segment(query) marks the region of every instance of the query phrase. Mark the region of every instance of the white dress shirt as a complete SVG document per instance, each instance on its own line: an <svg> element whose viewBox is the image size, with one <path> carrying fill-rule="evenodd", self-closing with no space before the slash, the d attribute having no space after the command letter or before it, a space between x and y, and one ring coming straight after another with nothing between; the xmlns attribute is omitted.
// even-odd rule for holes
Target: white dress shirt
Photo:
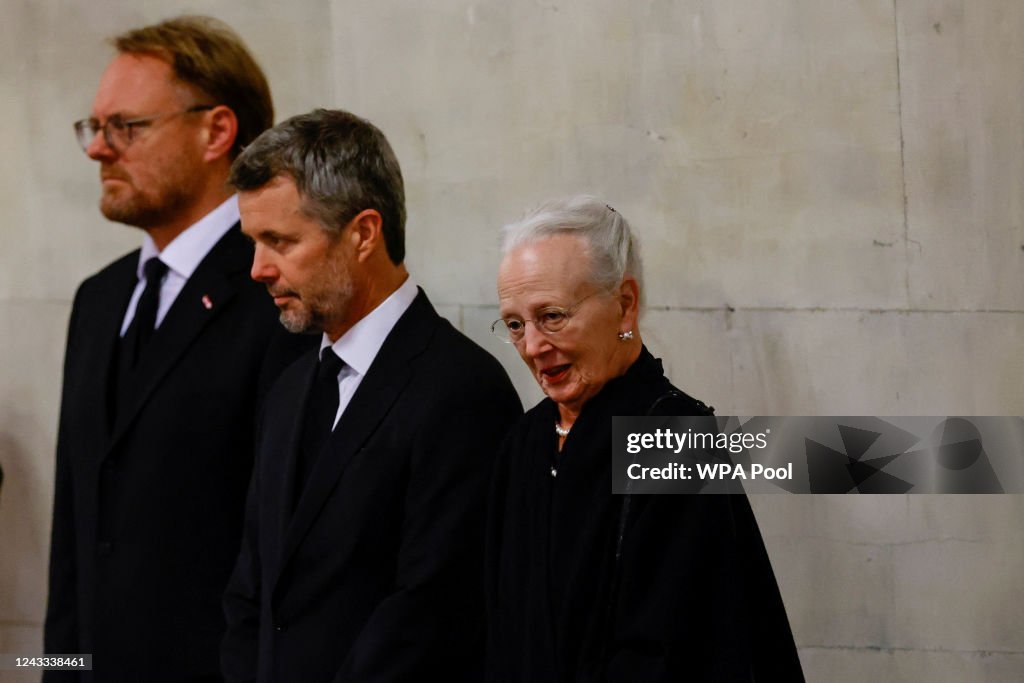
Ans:
<svg viewBox="0 0 1024 683"><path fill-rule="evenodd" d="M345 364L338 376L339 392L339 406L332 428L336 425L359 385L369 369L389 333L417 296L418 287L410 275L400 287L372 311L360 320L334 343L324 333L321 343L321 354L326 347L331 347L336 355L343 360Z"/></svg>
<svg viewBox="0 0 1024 683"><path fill-rule="evenodd" d="M219 240L240 220L237 195L233 195L215 209L181 233L160 252L147 232L144 238L137 267L137 282L122 323L120 337L124 336L135 314L138 303L145 287L144 265L149 258L158 257L169 268L162 281L155 327L159 327L172 304L202 260Z"/></svg>

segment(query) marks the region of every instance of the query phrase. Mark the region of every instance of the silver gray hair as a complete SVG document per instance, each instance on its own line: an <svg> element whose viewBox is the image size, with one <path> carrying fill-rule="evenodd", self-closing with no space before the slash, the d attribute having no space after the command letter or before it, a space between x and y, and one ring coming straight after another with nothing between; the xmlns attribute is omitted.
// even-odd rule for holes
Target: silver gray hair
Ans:
<svg viewBox="0 0 1024 683"><path fill-rule="evenodd" d="M302 209L330 235L336 235L360 212L367 209L377 210L382 216L382 228L386 250L393 264L401 264L405 257L405 222L406 218L404 185L398 161L384 134L370 122L346 111L318 109L309 113L293 117L262 133L242 151L231 167L229 182L238 191L253 191L266 185L282 174L292 179L303 200Z"/></svg>
<svg viewBox="0 0 1024 683"><path fill-rule="evenodd" d="M519 246L557 235L576 235L584 240L590 257L592 282L602 288L610 291L618 286L626 277L634 278L643 294L642 262L640 258L638 241L625 218L611 206L591 195L576 195L548 200L529 212L521 220L505 225L502 229L502 255L508 254Z"/></svg>

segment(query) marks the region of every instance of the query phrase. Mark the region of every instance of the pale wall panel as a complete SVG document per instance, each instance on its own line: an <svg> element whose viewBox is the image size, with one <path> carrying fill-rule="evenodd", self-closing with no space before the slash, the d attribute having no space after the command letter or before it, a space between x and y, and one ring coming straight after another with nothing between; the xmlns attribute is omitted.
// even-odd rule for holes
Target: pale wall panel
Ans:
<svg viewBox="0 0 1024 683"><path fill-rule="evenodd" d="M370 4L335 0L336 91L343 104L376 122L391 137L405 171L410 197L410 262L442 301L493 302L494 231L524 208L552 195L584 190L599 194L629 217L658 248L650 253L650 266L664 273L686 272L686 281L664 277L650 288L651 301L663 305L904 306L906 276L901 250L883 248L901 239L903 222L896 59L891 2L836 3L796 2L783 6L738 2L621 3L613 2L525 3L450 1L428 5L394 0ZM445 264L457 239L459 253L474 254L453 271Z"/></svg>
<svg viewBox="0 0 1024 683"><path fill-rule="evenodd" d="M61 367L69 306L65 303L0 302L0 333L7 362L0 364L0 458L4 471L3 491L0 495L0 552L0 622L40 623L44 612L54 461Z"/></svg>
<svg viewBox="0 0 1024 683"><path fill-rule="evenodd" d="M1021 189L1024 183L1024 101L1019 95L1024 89L1024 3L995 0L964 2L958 0L898 0L903 127L906 153L906 183L908 199L910 284L914 307L956 310L999 309L1021 311L1024 306L1024 201Z"/></svg>
<svg viewBox="0 0 1024 683"><path fill-rule="evenodd" d="M929 495L893 496L802 496L760 495L751 497L800 648L845 648L975 652L1023 653L1024 616L1007 606L1020 600L1019 575L1024 559L1019 538L1019 521L1024 505L1020 496L977 495L973 496Z"/></svg>
<svg viewBox="0 0 1024 683"><path fill-rule="evenodd" d="M828 681L834 683L861 683L865 681L927 681L931 683L962 683L969 681L1014 682L1024 678L1024 656L1013 653L942 651L930 652L891 650L865 650L839 647L810 648L800 653L807 681Z"/></svg>
<svg viewBox="0 0 1024 683"><path fill-rule="evenodd" d="M1018 415L1024 413L1024 359L1018 351L1024 334L1024 313L959 313L820 310L715 310L703 311L651 309L640 322L644 338L654 354L664 359L670 378L685 391L717 407L718 414L755 415L950 415L959 414Z"/></svg>
<svg viewBox="0 0 1024 683"><path fill-rule="evenodd" d="M1019 541L1019 522L1012 535L994 531L983 540L964 540L949 538L892 546L893 609L890 613L894 627L890 642L895 646L922 649L1009 652L1024 653L1024 619L1019 610L1007 609L1009 604L1020 604L1024 591L1020 585L1020 569L1024 564L1024 548ZM990 505L974 509L972 514L979 515Z"/></svg>
<svg viewBox="0 0 1024 683"><path fill-rule="evenodd" d="M738 311L727 315L733 319L729 340L733 355L733 414L747 415L956 415L1019 415L1024 413L1024 360L1019 351L1024 332L1024 314L970 313L807 311Z"/></svg>
<svg viewBox="0 0 1024 683"><path fill-rule="evenodd" d="M37 655L42 652L42 641L41 632L35 625L24 625L13 622L0 622L0 653L27 656ZM0 683L37 683L40 679L40 672L31 670L23 670L21 671L0 671Z"/></svg>

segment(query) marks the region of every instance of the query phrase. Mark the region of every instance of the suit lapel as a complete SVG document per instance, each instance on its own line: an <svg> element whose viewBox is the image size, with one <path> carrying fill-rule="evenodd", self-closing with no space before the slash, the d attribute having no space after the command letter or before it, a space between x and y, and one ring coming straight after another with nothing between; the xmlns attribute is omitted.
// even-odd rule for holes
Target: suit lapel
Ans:
<svg viewBox="0 0 1024 683"><path fill-rule="evenodd" d="M427 347L439 318L421 289L413 303L390 332L374 361L342 415L312 471L306 487L302 493L286 535L279 567L283 569L320 513L326 501L338 483L351 459L360 452L385 419L412 375L411 361ZM293 437L289 468L293 475L299 439Z"/></svg>
<svg viewBox="0 0 1024 683"><path fill-rule="evenodd" d="M279 534L278 538L283 539L294 516L297 504L297 475L298 458L304 424L304 419L308 406L312 385L316 377L318 362L316 354L309 354L309 360L302 372L302 378L294 405L296 409L283 435L284 452L287 456L284 460L284 470L280 485L282 486L280 498L281 504Z"/></svg>
<svg viewBox="0 0 1024 683"><path fill-rule="evenodd" d="M251 252L236 225L224 235L201 262L177 297L147 346L139 363L131 391L124 397L111 438L111 448L122 437L152 393L204 329L233 299L237 290L236 279L240 272L247 270L251 263Z"/></svg>
<svg viewBox="0 0 1024 683"><path fill-rule="evenodd" d="M259 469L263 492L260 498L261 549L263 568L269 586L276 582L283 555L282 550L295 507L296 471L305 412L317 365L317 353L310 352L295 363L298 368L295 373L287 372L275 383L273 401L267 400L271 415L265 416L260 441L257 445L257 460L255 466Z"/></svg>
<svg viewBox="0 0 1024 683"><path fill-rule="evenodd" d="M120 331L126 310L137 281L136 271L138 260L138 250L122 259L115 266L109 277L104 280L96 298L82 314L88 316L88 329L96 331L78 336L76 343L89 345L81 351L81 357L93 361L82 364L88 374L81 386L101 388L100 395L88 403L95 412L90 422L102 431L102 438L95 440L97 444L107 443L111 435L113 418L111 412L111 401L117 388L116 375L114 368Z"/></svg>

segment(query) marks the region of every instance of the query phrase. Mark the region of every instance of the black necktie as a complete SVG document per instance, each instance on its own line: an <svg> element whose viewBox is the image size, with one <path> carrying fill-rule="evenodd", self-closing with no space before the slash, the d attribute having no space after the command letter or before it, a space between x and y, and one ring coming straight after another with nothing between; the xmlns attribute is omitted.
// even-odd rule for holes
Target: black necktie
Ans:
<svg viewBox="0 0 1024 683"><path fill-rule="evenodd" d="M145 262L143 268L146 284L136 306L135 314L118 346L116 369L116 381L111 383L108 399L112 427L119 411L138 383L135 372L144 345L153 335L159 303L159 294L162 278L169 268L156 257L152 257Z"/></svg>
<svg viewBox="0 0 1024 683"><path fill-rule="evenodd" d="M339 404L339 388L338 377L345 364L334 352L331 348L327 347L322 351L315 378L312 384L306 406L301 445L299 451L296 472L296 484L295 499L296 503L326 442L332 431Z"/></svg>
<svg viewBox="0 0 1024 683"><path fill-rule="evenodd" d="M146 284L142 294L137 304L135 316L126 333L124 341L126 350L128 349L130 366L135 368L146 345L152 336L156 325L161 283L164 276L168 270L168 266L156 257L151 257L144 265L144 272Z"/></svg>

